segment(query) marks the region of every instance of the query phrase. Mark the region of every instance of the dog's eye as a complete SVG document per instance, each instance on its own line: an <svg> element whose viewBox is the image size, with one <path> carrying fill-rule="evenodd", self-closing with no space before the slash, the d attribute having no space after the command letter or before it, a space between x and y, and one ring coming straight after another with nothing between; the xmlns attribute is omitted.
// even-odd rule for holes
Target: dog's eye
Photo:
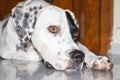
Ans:
<svg viewBox="0 0 120 80"><path fill-rule="evenodd" d="M56 26L49 26L48 29L51 33L58 33L59 32L59 28Z"/></svg>
<svg viewBox="0 0 120 80"><path fill-rule="evenodd" d="M78 37L79 33L80 32L74 32L74 36L77 37Z"/></svg>

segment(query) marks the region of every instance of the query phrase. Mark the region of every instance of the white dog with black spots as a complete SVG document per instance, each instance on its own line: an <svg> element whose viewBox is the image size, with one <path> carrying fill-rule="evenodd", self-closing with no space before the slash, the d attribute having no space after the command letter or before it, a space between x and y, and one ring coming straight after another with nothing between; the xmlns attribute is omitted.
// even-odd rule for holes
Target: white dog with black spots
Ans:
<svg viewBox="0 0 120 80"><path fill-rule="evenodd" d="M104 56L98 56L93 53L90 51L83 45L78 42L79 31L79 27L77 23L77 21L73 13L69 10L65 10L56 6L52 5L48 3L43 0L27 0L19 3L12 9L11 14L4 18L4 20L0 22L0 54L1 58L8 59L16 59L32 61L38 61L43 60L45 65L50 68L53 68L57 70L77 69L82 69L83 67L83 63L86 63L86 67L98 70L110 70L112 67L112 63L110 59Z"/></svg>

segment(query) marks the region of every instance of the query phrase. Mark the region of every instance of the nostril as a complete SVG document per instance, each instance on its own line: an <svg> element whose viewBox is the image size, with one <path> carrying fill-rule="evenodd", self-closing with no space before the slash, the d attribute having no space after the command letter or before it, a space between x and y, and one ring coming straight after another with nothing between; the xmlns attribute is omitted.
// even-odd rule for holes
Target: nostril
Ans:
<svg viewBox="0 0 120 80"><path fill-rule="evenodd" d="M75 61L79 61L81 57L79 53L75 53L73 57L74 62Z"/></svg>
<svg viewBox="0 0 120 80"><path fill-rule="evenodd" d="M108 60L106 61L109 63L112 61Z"/></svg>
<svg viewBox="0 0 120 80"><path fill-rule="evenodd" d="M76 62L82 62L84 58L84 53L83 52L78 50L75 50L70 53L72 59Z"/></svg>

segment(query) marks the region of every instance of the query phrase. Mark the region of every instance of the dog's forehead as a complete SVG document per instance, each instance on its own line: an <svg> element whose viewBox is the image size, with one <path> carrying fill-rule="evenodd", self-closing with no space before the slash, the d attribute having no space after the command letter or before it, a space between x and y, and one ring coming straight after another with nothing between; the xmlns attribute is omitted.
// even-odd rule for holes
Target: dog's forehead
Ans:
<svg viewBox="0 0 120 80"><path fill-rule="evenodd" d="M65 17L65 11L62 9L55 6L49 6L47 7L46 7L41 11L38 12L37 18L38 20L42 18L46 19L47 21L46 22L50 20L50 21L54 21L52 20L56 21L60 21L64 19Z"/></svg>
<svg viewBox="0 0 120 80"><path fill-rule="evenodd" d="M44 21L43 23L47 24L47 27L51 25L53 25L61 27L63 29L64 27L64 30L69 30L66 32L70 31L69 32L71 36L73 41L76 42L77 42L79 38L78 37L79 30L78 27L78 23L77 25L76 20L73 13L70 11L65 10L55 6L50 6L45 9L44 10L44 11L39 14L38 12L38 16L39 16L37 20L41 19L40 22L41 20Z"/></svg>

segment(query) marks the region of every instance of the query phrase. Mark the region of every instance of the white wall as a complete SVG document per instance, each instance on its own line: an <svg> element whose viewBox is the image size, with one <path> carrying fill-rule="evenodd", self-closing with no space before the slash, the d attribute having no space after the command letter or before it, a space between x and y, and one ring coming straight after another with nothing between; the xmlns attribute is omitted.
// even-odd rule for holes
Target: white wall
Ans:
<svg viewBox="0 0 120 80"><path fill-rule="evenodd" d="M113 22L114 20L113 25L113 35L112 40L110 44L110 48L108 52L109 53L116 54L120 54L120 0L114 0L114 13L113 11L114 15L113 13L113 20L114 18Z"/></svg>
<svg viewBox="0 0 120 80"><path fill-rule="evenodd" d="M120 43L120 0L114 0L114 14L113 18L114 16L113 20L114 18L113 27L113 43Z"/></svg>

